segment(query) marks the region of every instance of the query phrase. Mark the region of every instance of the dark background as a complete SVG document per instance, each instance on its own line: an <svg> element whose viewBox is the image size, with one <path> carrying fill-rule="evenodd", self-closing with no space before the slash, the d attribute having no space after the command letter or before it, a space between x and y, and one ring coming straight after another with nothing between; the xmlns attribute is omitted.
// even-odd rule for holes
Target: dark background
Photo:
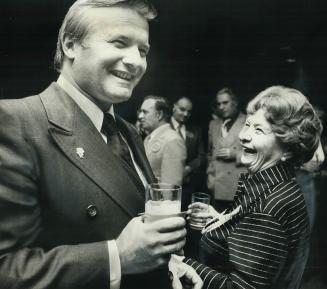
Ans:
<svg viewBox="0 0 327 289"><path fill-rule="evenodd" d="M240 98L243 108L249 99L268 86L278 84L295 87L305 93L312 102L327 111L327 75L327 0L154 0L160 16L151 24L151 50L148 60L148 72L134 92L133 98L127 103L120 105L118 109L127 119L134 121L137 108L146 94L156 94L168 97L171 101L178 96L184 95L190 97L195 105L192 121L202 126L205 134L210 117L210 103L219 89L229 85ZM52 66L58 31L62 20L68 8L75 1L69 0L0 0L0 98L17 98L37 93L46 88L50 82L57 79L57 75ZM318 289L327 287L326 271L327 263L325 191L327 176L319 186L321 190L318 198L317 223L313 235L312 248L307 271L307 275L310 281L302 289ZM321 284L319 277L326 280Z"/></svg>
<svg viewBox="0 0 327 289"><path fill-rule="evenodd" d="M151 50L148 60L148 72L134 92L133 98L127 103L119 106L119 111L129 120L134 121L136 108L147 94L158 94L172 99L181 95L189 96L194 102L195 108L192 121L201 125L205 131L210 117L210 102L214 97L217 90L225 86L230 86L240 98L243 108L249 99L268 86L276 84L282 84L300 89L316 104L326 110L327 104L326 100L327 34L326 16L327 6L324 0L154 0L160 16L151 24ZM15 98L29 95L42 91L49 83L57 78L57 74L52 67L52 62L59 28L67 8L75 1L69 0L2 0L0 5L1 11L0 34L1 38L0 98Z"/></svg>

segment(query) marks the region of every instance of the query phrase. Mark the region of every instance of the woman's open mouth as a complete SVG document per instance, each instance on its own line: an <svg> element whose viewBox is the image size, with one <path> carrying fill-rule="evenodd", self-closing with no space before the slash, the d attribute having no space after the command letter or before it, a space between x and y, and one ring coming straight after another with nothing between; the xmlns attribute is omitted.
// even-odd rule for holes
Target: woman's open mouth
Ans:
<svg viewBox="0 0 327 289"><path fill-rule="evenodd" d="M258 152L256 150L251 148L245 147L243 147L243 149L244 153L251 154L255 154Z"/></svg>

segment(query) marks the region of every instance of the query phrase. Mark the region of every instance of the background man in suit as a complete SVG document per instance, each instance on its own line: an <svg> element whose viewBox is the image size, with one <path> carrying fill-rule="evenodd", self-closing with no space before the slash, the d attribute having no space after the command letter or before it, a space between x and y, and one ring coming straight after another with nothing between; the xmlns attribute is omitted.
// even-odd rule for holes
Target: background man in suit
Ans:
<svg viewBox="0 0 327 289"><path fill-rule="evenodd" d="M192 113L193 105L191 100L186 97L181 97L174 103L171 121L171 127L180 134L185 143L187 151L187 156L184 168L183 183L183 197L182 206L183 210L187 208L188 204L190 203L191 195L194 191L202 190L204 181L206 156L204 150L201 127L193 126L188 123Z"/></svg>
<svg viewBox="0 0 327 289"><path fill-rule="evenodd" d="M209 190L213 192L215 208L220 211L226 208L232 201L235 193L238 177L241 172L245 172L245 168L241 166L240 160L241 154L241 149L238 136L240 131L244 125L245 121L245 116L240 110L238 100L230 88L224 88L219 90L216 96L217 111L219 118L211 121L209 125L208 142L209 162L207 172L207 182Z"/></svg>
<svg viewBox="0 0 327 289"><path fill-rule="evenodd" d="M147 277L139 275L167 263L170 253L180 250L185 242L185 221L181 216L144 224L140 217L132 218L144 210L144 185L155 180L147 161L141 139L134 128L114 113L113 104L128 100L134 88L142 77L146 69L146 56L149 49L148 21L156 16L154 8L144 1L84 0L75 2L67 14L60 30L55 61L56 68L60 73L59 79L38 95L16 100L4 100L0 103L0 288L43 289L55 288L86 289L120 288L120 280L123 288L154 288L160 284L150 282Z"/></svg>
<svg viewBox="0 0 327 289"><path fill-rule="evenodd" d="M182 185L183 177L183 173L186 156L186 148L183 140L177 132L172 129L169 123L171 115L171 111L168 102L165 98L157 96L147 96L141 106L139 116L140 121L143 128L150 133L144 140L145 150L151 166L155 175L160 182L165 182L173 184Z"/></svg>

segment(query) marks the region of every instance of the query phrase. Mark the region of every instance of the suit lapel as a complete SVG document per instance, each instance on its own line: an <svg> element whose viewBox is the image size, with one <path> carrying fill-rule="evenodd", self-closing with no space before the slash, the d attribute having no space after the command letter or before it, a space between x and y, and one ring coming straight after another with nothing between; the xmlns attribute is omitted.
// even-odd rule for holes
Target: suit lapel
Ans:
<svg viewBox="0 0 327 289"><path fill-rule="evenodd" d="M101 136L87 116L69 96L56 84L52 84L45 92L40 95L47 114L50 125L49 132L53 139L66 156L85 174L95 183L127 213L133 217L144 208L144 196L135 193L136 187L126 170L122 167L120 161L108 148ZM84 152L83 156L77 153L77 149Z"/></svg>
<svg viewBox="0 0 327 289"><path fill-rule="evenodd" d="M225 139L224 140L224 145L227 146L231 146L236 140L238 143L238 137L239 133L243 127L244 123L244 120L242 112L241 114L240 112L238 116L232 125ZM220 129L221 131L221 128ZM221 133L220 134L221 136Z"/></svg>
<svg viewBox="0 0 327 289"><path fill-rule="evenodd" d="M129 146L133 153L135 160L143 172L148 183L152 183L156 182L156 179L154 175L146 155L144 148L143 142L140 136L130 128L126 121L125 121L120 117L117 114L116 117L117 125L125 138Z"/></svg>

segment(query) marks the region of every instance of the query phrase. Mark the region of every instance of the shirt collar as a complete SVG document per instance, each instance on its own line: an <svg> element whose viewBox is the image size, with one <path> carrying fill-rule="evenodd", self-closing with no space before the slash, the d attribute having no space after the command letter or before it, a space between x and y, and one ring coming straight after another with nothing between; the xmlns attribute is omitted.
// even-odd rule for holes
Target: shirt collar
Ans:
<svg viewBox="0 0 327 289"><path fill-rule="evenodd" d="M289 180L295 177L294 169L292 165L286 162L280 162L274 166L258 172L254 174L244 173L240 174L239 185L240 187L245 189L245 193L251 196L257 197L271 188L281 183Z"/></svg>
<svg viewBox="0 0 327 289"><path fill-rule="evenodd" d="M178 128L183 126L183 125L177 122L174 117L171 117L172 124L175 130L178 129Z"/></svg>
<svg viewBox="0 0 327 289"><path fill-rule="evenodd" d="M165 124L160 126L154 130L153 130L149 136L149 139L155 138L158 135L169 126L169 123L167 123Z"/></svg>
<svg viewBox="0 0 327 289"><path fill-rule="evenodd" d="M73 99L82 110L90 119L91 121L99 132L101 131L102 124L104 115L102 110L93 102L88 98L70 82L61 74L58 79L57 82L60 87ZM115 118L113 105L112 104L108 112L109 113Z"/></svg>

